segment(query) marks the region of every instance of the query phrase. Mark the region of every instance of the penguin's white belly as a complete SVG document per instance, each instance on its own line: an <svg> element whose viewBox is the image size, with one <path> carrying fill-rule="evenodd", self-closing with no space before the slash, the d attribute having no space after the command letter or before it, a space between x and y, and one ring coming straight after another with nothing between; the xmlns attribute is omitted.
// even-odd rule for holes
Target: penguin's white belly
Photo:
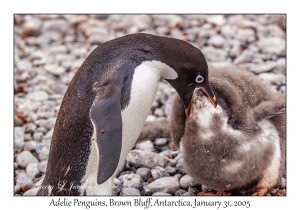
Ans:
<svg viewBox="0 0 300 210"><path fill-rule="evenodd" d="M99 158L99 154L97 144L92 139L91 152L86 170L86 174L83 180L83 185L82 189L86 189L86 195L112 195L113 180L116 174L124 162L128 154L134 145L142 129L151 108L157 89L158 83L161 78L168 79L174 79L177 77L177 73L170 67L158 61L145 61L135 69L132 81L130 99L128 106L122 112L122 148L117 169L111 177L107 181L100 185L97 184L97 174ZM96 137L95 133L94 131L93 138ZM82 190L83 195L84 190ZM95 125L94 130L95 132Z"/></svg>

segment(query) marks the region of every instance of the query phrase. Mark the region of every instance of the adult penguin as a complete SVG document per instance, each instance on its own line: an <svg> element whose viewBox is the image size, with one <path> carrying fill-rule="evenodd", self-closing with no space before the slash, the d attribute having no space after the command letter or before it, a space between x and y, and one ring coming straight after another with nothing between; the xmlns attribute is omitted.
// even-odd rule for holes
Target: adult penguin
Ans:
<svg viewBox="0 0 300 210"><path fill-rule="evenodd" d="M138 138L152 105L159 80L166 79L178 92L185 107L185 114L189 115L192 96L195 89L201 88L213 105L216 106L216 99L208 81L208 67L205 59L200 50L188 43L177 39L140 33L125 36L106 42L95 49L86 59L73 78L66 92L59 111L54 130L50 150L46 174L38 195L112 195L113 178Z"/></svg>

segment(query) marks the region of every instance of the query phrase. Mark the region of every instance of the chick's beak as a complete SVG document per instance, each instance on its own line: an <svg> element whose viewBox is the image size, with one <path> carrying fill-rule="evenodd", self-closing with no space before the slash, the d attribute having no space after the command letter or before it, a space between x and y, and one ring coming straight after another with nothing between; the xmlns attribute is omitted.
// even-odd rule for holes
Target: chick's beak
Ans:
<svg viewBox="0 0 300 210"><path fill-rule="evenodd" d="M213 105L215 109L217 106L217 101L215 96L213 95L212 97L211 94L208 93L205 88L201 87L197 87L199 88L195 88L194 93L199 90L203 92L208 98L209 100ZM189 105L185 110L185 113L187 118L192 117L191 107L192 101L193 103L193 98L192 98Z"/></svg>

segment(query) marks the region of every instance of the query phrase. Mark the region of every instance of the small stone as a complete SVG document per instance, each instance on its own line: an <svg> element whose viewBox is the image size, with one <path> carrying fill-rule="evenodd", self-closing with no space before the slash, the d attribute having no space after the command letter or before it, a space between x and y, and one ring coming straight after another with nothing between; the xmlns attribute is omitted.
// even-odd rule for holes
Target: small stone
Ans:
<svg viewBox="0 0 300 210"><path fill-rule="evenodd" d="M207 15L206 17L206 21L209 23L217 25L223 25L227 22L226 21L223 15Z"/></svg>
<svg viewBox="0 0 300 210"><path fill-rule="evenodd" d="M169 193L173 195L174 195L176 191L180 189L180 185L178 179L175 177L163 177L154 181L148 185L148 187L153 193L158 192L164 192Z"/></svg>
<svg viewBox="0 0 300 210"><path fill-rule="evenodd" d="M114 178L114 186L117 186L122 184L122 183L118 178Z"/></svg>
<svg viewBox="0 0 300 210"><path fill-rule="evenodd" d="M133 188L142 189L142 180L141 176L140 176L136 174L129 174L126 178L123 183L123 187L126 188Z"/></svg>
<svg viewBox="0 0 300 210"><path fill-rule="evenodd" d="M286 180L283 176L281 179L281 186L282 190L284 188L286 188Z"/></svg>
<svg viewBox="0 0 300 210"><path fill-rule="evenodd" d="M157 193L153 193L152 196L173 196L171 194L163 192L155 192Z"/></svg>
<svg viewBox="0 0 300 210"><path fill-rule="evenodd" d="M262 73L257 76L262 79L266 82L266 83L271 85L273 84L278 85L282 84L286 84L285 79L286 79L285 75L272 73Z"/></svg>
<svg viewBox="0 0 300 210"><path fill-rule="evenodd" d="M256 74L259 74L265 72L271 71L277 67L277 62L272 61L269 61L255 65L252 66L248 69L251 71Z"/></svg>
<svg viewBox="0 0 300 210"><path fill-rule="evenodd" d="M225 61L227 57L227 53L224 50L215 48L211 46L207 46L209 47L203 47L202 50L203 53L206 57L207 61L212 62L218 62Z"/></svg>
<svg viewBox="0 0 300 210"><path fill-rule="evenodd" d="M42 21L40 19L36 18L30 18L30 19L26 21L23 25L23 30L24 34L37 36L38 35L39 35L41 31Z"/></svg>
<svg viewBox="0 0 300 210"><path fill-rule="evenodd" d="M34 141L30 141L26 142L24 147L24 151L30 151L30 152L34 151L36 146L36 142Z"/></svg>
<svg viewBox="0 0 300 210"><path fill-rule="evenodd" d="M131 150L126 159L132 166L137 167L142 167L153 168L156 166L166 167L168 165L174 165L175 163L175 161L171 159L159 155L153 152L147 151L135 150Z"/></svg>
<svg viewBox="0 0 300 210"><path fill-rule="evenodd" d="M35 132L33 135L33 137L34 141L39 142L41 141L44 135L42 132Z"/></svg>
<svg viewBox="0 0 300 210"><path fill-rule="evenodd" d="M244 50L238 57L237 56L233 62L235 64L239 64L244 63L251 62L251 61L253 57L253 52L252 52L248 50Z"/></svg>
<svg viewBox="0 0 300 210"><path fill-rule="evenodd" d="M162 177L166 177L170 176L166 171L164 168L157 166L155 168L151 170L151 172L152 176L155 180Z"/></svg>
<svg viewBox="0 0 300 210"><path fill-rule="evenodd" d="M52 118L50 118L44 121L39 125L43 127L44 127L49 130L53 128L56 122L56 119L58 118L54 117Z"/></svg>
<svg viewBox="0 0 300 210"><path fill-rule="evenodd" d="M193 196L193 194L189 192L187 192L181 195L182 196Z"/></svg>
<svg viewBox="0 0 300 210"><path fill-rule="evenodd" d="M278 56L283 55L285 55L285 40L277 37L266 37L268 38L263 38L259 40L257 44L260 49L263 53L265 53Z"/></svg>
<svg viewBox="0 0 300 210"><path fill-rule="evenodd" d="M17 179L16 181L17 185L21 186L22 187L27 187L27 189L30 189L32 186L33 185L33 181L28 177L26 173L22 172L17 175Z"/></svg>
<svg viewBox="0 0 300 210"><path fill-rule="evenodd" d="M43 173L46 173L47 165L47 161L41 161L43 162L39 162L37 166L38 170Z"/></svg>
<svg viewBox="0 0 300 210"><path fill-rule="evenodd" d="M222 47L225 41L225 40L222 36L218 35L215 35L211 37L210 38L208 41L209 44L214 46L215 47L219 48Z"/></svg>
<svg viewBox="0 0 300 210"><path fill-rule="evenodd" d="M207 186L202 184L201 187L202 191L210 191L211 189L207 187Z"/></svg>
<svg viewBox="0 0 300 210"><path fill-rule="evenodd" d="M187 191L182 189L180 189L176 191L175 196L180 196L184 194L185 193L187 193Z"/></svg>
<svg viewBox="0 0 300 210"><path fill-rule="evenodd" d="M14 163L14 170L17 170L18 169L18 165L15 161Z"/></svg>
<svg viewBox="0 0 300 210"><path fill-rule="evenodd" d="M31 189L27 191L22 195L24 196L36 196L39 190L39 188L35 188Z"/></svg>
<svg viewBox="0 0 300 210"><path fill-rule="evenodd" d="M154 151L154 147L152 141L148 140L146 141L142 141L144 142L138 143L136 145L136 149L138 149L144 151L149 151L153 152Z"/></svg>
<svg viewBox="0 0 300 210"><path fill-rule="evenodd" d="M15 137L14 141L15 143L15 147L19 149L23 149L24 145L25 145L24 138L24 132L22 128L20 127L15 127L14 129Z"/></svg>
<svg viewBox="0 0 300 210"><path fill-rule="evenodd" d="M14 188L14 194L18 193L18 191L19 193L22 187L19 185L15 185Z"/></svg>
<svg viewBox="0 0 300 210"><path fill-rule="evenodd" d="M134 188L133 188L129 187L131 188L123 188L120 195L123 196L140 196L141 194L141 193L138 189Z"/></svg>
<svg viewBox="0 0 300 210"><path fill-rule="evenodd" d="M244 28L240 28L238 31L238 32L235 37L235 38L240 40L245 43L249 43L254 41L256 40L255 36L255 32L252 28L248 28L242 29Z"/></svg>
<svg viewBox="0 0 300 210"><path fill-rule="evenodd" d="M147 180L151 177L151 170L149 168L141 167L142 168L138 168L136 171L136 174L140 175L142 179L146 181Z"/></svg>
<svg viewBox="0 0 300 210"><path fill-rule="evenodd" d="M148 115L146 121L147 122L153 122L158 118L154 115Z"/></svg>
<svg viewBox="0 0 300 210"><path fill-rule="evenodd" d="M44 101L48 99L48 94L44 91L36 91L29 93L27 96L28 98L34 101Z"/></svg>
<svg viewBox="0 0 300 210"><path fill-rule="evenodd" d="M36 163L40 162L36 159L37 158L33 156L31 152L27 151L24 151L19 154L18 154L16 158L16 162L18 163L19 167L24 168L25 168L31 163Z"/></svg>
<svg viewBox="0 0 300 210"><path fill-rule="evenodd" d="M180 182L179 180L181 188L186 189L191 186L196 186L197 184L192 177L188 175L184 175L180 180Z"/></svg>
<svg viewBox="0 0 300 210"><path fill-rule="evenodd" d="M186 172L183 165L184 163L184 159L182 158L180 158L177 163L176 166L176 167L180 173L185 174L186 174Z"/></svg>
<svg viewBox="0 0 300 210"><path fill-rule="evenodd" d="M168 165L165 169L167 173L171 175L175 175L178 171L177 168L169 166Z"/></svg>
<svg viewBox="0 0 300 210"><path fill-rule="evenodd" d="M200 191L196 188L194 187L190 187L189 186L188 191L191 195L197 195L199 192Z"/></svg>
<svg viewBox="0 0 300 210"><path fill-rule="evenodd" d="M44 154L39 154L38 157L40 161L47 161L49 157L48 155Z"/></svg>
<svg viewBox="0 0 300 210"><path fill-rule="evenodd" d="M36 178L36 177L40 172L37 166L38 166L38 163L30 163L26 168L26 173L29 178L32 179Z"/></svg>
<svg viewBox="0 0 300 210"><path fill-rule="evenodd" d="M35 149L38 154L42 154L49 155L50 147L50 145L46 143L38 143L37 142L36 147Z"/></svg>
<svg viewBox="0 0 300 210"><path fill-rule="evenodd" d="M62 67L55 64L48 64L44 66L44 70L54 75L58 76L62 75L65 71L66 70Z"/></svg>
<svg viewBox="0 0 300 210"><path fill-rule="evenodd" d="M144 186L142 190L142 195L146 196L150 196L154 193L152 192L151 191L147 186Z"/></svg>
<svg viewBox="0 0 300 210"><path fill-rule="evenodd" d="M159 138L155 139L155 145L158 146L162 146L167 144L168 140L165 138Z"/></svg>
<svg viewBox="0 0 300 210"><path fill-rule="evenodd" d="M48 132L47 133L43 138L43 139L47 140L51 140L52 136L53 136L54 128L53 128Z"/></svg>

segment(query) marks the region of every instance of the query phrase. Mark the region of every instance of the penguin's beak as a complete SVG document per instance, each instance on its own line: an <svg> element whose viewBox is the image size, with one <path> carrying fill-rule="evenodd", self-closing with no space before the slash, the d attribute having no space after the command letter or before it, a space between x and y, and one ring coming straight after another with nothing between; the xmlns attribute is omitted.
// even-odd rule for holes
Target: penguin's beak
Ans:
<svg viewBox="0 0 300 210"><path fill-rule="evenodd" d="M193 94L193 96L195 92L199 90L203 92L208 98L209 100L213 105L215 109L217 106L217 101L215 95L212 96L212 95L208 93L208 92L205 88L201 87L197 87L197 89L196 87ZM185 113L187 118L192 117L191 107L192 101L193 103L193 98L192 98L189 105L185 110Z"/></svg>

